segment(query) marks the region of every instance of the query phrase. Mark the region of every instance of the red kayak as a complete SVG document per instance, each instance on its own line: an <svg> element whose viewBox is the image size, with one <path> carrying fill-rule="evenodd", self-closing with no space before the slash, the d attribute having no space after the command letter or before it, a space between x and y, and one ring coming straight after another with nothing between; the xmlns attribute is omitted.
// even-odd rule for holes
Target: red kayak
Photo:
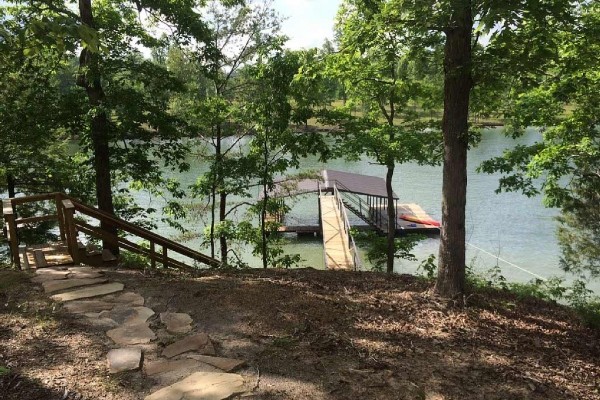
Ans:
<svg viewBox="0 0 600 400"><path fill-rule="evenodd" d="M434 226L439 227L440 227L440 223L434 220L430 219L423 219L411 214L400 214L399 217L401 219L417 223Z"/></svg>

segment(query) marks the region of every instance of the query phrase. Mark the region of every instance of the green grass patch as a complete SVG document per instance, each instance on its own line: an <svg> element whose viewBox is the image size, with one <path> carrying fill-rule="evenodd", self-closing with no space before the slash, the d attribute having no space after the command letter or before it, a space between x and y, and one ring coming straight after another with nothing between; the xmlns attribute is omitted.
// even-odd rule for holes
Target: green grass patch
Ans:
<svg viewBox="0 0 600 400"><path fill-rule="evenodd" d="M119 267L127 269L137 269L142 270L150 268L150 262L148 258L142 255L128 251L122 250L119 255Z"/></svg>

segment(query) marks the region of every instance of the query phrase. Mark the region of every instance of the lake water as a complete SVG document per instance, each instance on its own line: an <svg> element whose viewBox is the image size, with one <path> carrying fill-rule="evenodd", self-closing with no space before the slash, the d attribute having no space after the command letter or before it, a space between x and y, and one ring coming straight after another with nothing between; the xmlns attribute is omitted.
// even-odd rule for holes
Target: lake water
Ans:
<svg viewBox="0 0 600 400"><path fill-rule="evenodd" d="M525 282L537 277L564 276L558 265L560 253L556 237L556 220L557 210L544 207L542 197L528 198L518 193L495 193L498 183L499 175L478 174L476 169L482 161L501 154L505 150L519 144L532 144L540 139L540 133L533 129L528 130L525 135L517 140L505 137L500 129L488 129L483 132L481 143L469 152L467 210L467 261L475 270L486 271L497 265L509 280ZM400 203L417 203L433 217L439 219L441 215L442 168L405 164L398 167L394 179L394 189L400 198ZM322 164L315 157L303 160L302 170L320 170L326 168L384 177L386 168L374 164L367 158L354 162L338 159ZM324 267L322 242L319 238L299 238L292 234L288 236L290 242L286 247L287 252L300 254L304 260L302 265L320 269ZM288 217L291 225L296 220L317 222L317 197L313 195L297 199ZM206 170L206 164L194 157L190 157L191 171L174 176L185 185L193 183L199 174ZM420 261L431 254L437 255L439 241L438 237L427 239L418 245L415 252ZM417 270L419 262L396 260L395 270L400 273L412 273ZM246 250L238 249L245 260L255 267L261 263ZM194 232L201 232L205 223L201 219L185 223ZM145 205L160 206L159 202L139 195L138 200ZM160 225L158 230L176 237L177 233L165 225ZM197 250L200 246L200 239L192 239L184 243ZM596 283L590 285L599 292L600 284Z"/></svg>

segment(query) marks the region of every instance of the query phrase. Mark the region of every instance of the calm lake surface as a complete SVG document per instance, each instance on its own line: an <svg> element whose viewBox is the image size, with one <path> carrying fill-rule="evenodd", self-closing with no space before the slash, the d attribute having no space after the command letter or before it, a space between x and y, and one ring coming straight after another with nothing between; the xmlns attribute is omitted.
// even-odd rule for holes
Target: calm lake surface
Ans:
<svg viewBox="0 0 600 400"><path fill-rule="evenodd" d="M519 144L530 144L540 140L540 134L532 128L522 138L515 140L504 136L501 129L488 129L483 132L481 143L469 152L469 172L467 214L467 262L477 271L486 271L498 265L508 280L525 282L537 277L565 276L559 267L560 252L556 238L556 224L555 218L559 210L544 208L542 197L528 198L518 193L495 193L498 183L499 175L478 174L476 169L482 161L501 154L505 150ZM439 219L441 215L442 168L405 164L398 167L394 180L394 189L400 198L400 203L417 203L433 217ZM332 169L384 177L386 168L374 164L367 157L355 162L338 159L322 164L315 158L307 158L302 165L302 171L311 170ZM300 254L304 260L302 265L322 269L324 265L322 244L319 238L298 238L291 233L288 237L290 242L286 247L287 252ZM289 225L299 221L317 224L318 214L316 194L294 200L292 212L288 216ZM206 164L199 158L190 156L191 170L184 174L172 175L185 185L192 184L200 174L206 170ZM421 260L432 254L437 255L439 238L428 238L417 246L415 254ZM199 249L201 241L198 237L185 240L172 229L160 223L157 231L171 236L193 248ZM397 260L395 270L400 273L412 273L416 271L420 262ZM185 226L198 234L208 222L207 217L184 222ZM237 249L241 257L253 266L260 266L258 258L253 257L247 249ZM138 199L142 205L160 207L160 201L139 194ZM596 282L590 286L599 293L600 284Z"/></svg>

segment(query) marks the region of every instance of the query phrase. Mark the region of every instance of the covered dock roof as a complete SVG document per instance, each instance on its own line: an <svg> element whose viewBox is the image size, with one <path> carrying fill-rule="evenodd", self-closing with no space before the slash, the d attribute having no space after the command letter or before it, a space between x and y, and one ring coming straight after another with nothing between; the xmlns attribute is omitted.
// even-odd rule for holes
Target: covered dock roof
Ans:
<svg viewBox="0 0 600 400"><path fill-rule="evenodd" d="M386 184L384 178L335 170L326 169L321 171L321 179L305 179L297 181L290 179L281 181L277 183L275 188L271 195L275 197L286 197L309 193L319 192L319 185L322 191L332 191L335 184L340 192L347 192L374 197L387 198ZM394 193L394 199L398 199L398 196Z"/></svg>

